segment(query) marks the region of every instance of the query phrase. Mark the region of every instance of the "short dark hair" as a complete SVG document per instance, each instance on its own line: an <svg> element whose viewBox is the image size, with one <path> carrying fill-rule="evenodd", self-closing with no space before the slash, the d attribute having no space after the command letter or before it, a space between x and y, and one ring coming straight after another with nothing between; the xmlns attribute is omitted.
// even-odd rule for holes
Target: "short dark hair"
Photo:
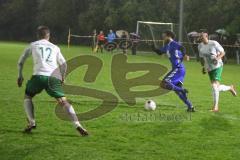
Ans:
<svg viewBox="0 0 240 160"><path fill-rule="evenodd" d="M37 36L40 40L41 39L45 38L50 35L50 29L46 26L39 26L37 29Z"/></svg>
<svg viewBox="0 0 240 160"><path fill-rule="evenodd" d="M201 29L200 28L199 33L207 33L208 35L208 30L206 29Z"/></svg>
<svg viewBox="0 0 240 160"><path fill-rule="evenodd" d="M163 33L167 35L165 36L171 37L173 40L175 37L175 33L169 30L167 30Z"/></svg>

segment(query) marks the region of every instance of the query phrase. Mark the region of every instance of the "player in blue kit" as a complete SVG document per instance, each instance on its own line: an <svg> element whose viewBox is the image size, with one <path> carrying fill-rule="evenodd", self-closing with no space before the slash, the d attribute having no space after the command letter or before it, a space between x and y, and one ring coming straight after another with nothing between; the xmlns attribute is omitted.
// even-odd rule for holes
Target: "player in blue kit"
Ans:
<svg viewBox="0 0 240 160"><path fill-rule="evenodd" d="M171 63L172 67L171 71L165 76L161 83L161 87L165 89L171 90L175 91L175 92L179 97L187 106L188 107L187 111L189 112L193 112L195 111L193 106L191 102L188 100L187 95L188 91L184 88L183 89L183 85L185 74L185 68L183 62L185 55L185 48L181 45L178 42L174 41L175 35L172 31L166 31L163 33L163 37L165 44L163 48L158 49L154 47L153 51L160 55L164 53L166 53Z"/></svg>

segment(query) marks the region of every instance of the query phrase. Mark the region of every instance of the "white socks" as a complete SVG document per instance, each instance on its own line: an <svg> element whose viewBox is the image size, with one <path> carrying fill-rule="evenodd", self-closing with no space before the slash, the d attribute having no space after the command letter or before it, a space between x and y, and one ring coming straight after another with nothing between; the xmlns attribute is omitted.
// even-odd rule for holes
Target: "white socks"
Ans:
<svg viewBox="0 0 240 160"><path fill-rule="evenodd" d="M217 85L213 85L212 92L213 96L214 104L215 109L219 109L215 107L218 107L219 97L219 89Z"/></svg>
<svg viewBox="0 0 240 160"><path fill-rule="evenodd" d="M232 88L229 86L224 85L220 85L218 86L217 84L213 84L212 88L212 92L213 96L214 104L215 109L219 109L216 107L218 107L219 97L219 93L222 91L228 91Z"/></svg>
<svg viewBox="0 0 240 160"><path fill-rule="evenodd" d="M73 109L72 105L64 105L63 108L64 106L66 110L72 121L75 128L79 127L83 128L79 121L77 116L76 115L74 108Z"/></svg>
<svg viewBox="0 0 240 160"><path fill-rule="evenodd" d="M220 90L218 91L228 91L232 88L229 86L223 85L219 85L218 89Z"/></svg>
<svg viewBox="0 0 240 160"><path fill-rule="evenodd" d="M24 100L24 106L27 117L29 121L29 123L31 126L35 126L34 112L34 108L33 104L32 99L27 99L29 98L25 99Z"/></svg>
<svg viewBox="0 0 240 160"><path fill-rule="evenodd" d="M29 123L31 126L35 126L34 109L34 108L33 104L32 99L27 98L25 99L24 100L24 106L27 117L29 121ZM83 128L78 119L78 117L77 117L73 107L69 103L65 103L63 106L73 123L73 124L76 128L79 127Z"/></svg>

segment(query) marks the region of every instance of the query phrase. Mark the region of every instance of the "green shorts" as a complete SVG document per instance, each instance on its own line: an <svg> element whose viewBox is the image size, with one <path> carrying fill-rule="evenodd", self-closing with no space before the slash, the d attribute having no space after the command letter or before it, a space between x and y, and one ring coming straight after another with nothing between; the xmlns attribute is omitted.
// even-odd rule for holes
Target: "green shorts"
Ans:
<svg viewBox="0 0 240 160"><path fill-rule="evenodd" d="M217 68L209 72L208 73L209 77L211 81L221 81L221 77L223 69L223 67L218 67L220 68Z"/></svg>
<svg viewBox="0 0 240 160"><path fill-rule="evenodd" d="M62 88L62 84L60 80L54 77L45 76L39 75L33 75L29 81L27 83L25 93L27 95L33 97L37 94L41 93L44 88L48 94L49 95L52 97L56 98L60 98L65 96Z"/></svg>

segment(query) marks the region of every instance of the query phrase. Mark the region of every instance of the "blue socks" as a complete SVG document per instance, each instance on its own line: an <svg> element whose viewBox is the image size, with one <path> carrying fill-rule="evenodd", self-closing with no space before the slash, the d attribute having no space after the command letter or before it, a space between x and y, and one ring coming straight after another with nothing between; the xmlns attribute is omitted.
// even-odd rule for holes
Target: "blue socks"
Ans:
<svg viewBox="0 0 240 160"><path fill-rule="evenodd" d="M181 85L183 84L175 85L173 83L165 81L165 87L166 89L175 91L175 92L179 97L187 106L188 108L192 108L192 103L189 101L185 92L185 90Z"/></svg>
<svg viewBox="0 0 240 160"><path fill-rule="evenodd" d="M179 97L187 106L188 108L192 108L192 104L188 99L186 95L186 93L180 92L175 91L175 92Z"/></svg>

